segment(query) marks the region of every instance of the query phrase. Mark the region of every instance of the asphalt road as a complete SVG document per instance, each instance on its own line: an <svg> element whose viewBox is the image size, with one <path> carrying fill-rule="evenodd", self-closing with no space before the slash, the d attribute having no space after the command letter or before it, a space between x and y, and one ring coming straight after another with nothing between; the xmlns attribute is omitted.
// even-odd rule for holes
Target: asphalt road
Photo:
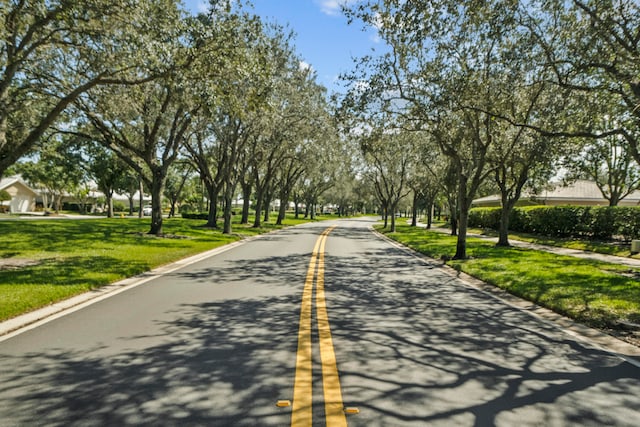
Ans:
<svg viewBox="0 0 640 427"><path fill-rule="evenodd" d="M295 381L297 401L310 398L313 425L326 425L324 393L334 379L324 371L332 351L339 376L338 390L329 395L334 404L360 410L344 416L350 426L493 426L640 425L640 369L615 356L578 342L562 330L464 284L434 263L425 262L379 238L368 229L372 222L365 219L309 224L270 234L176 271L0 342L0 426L121 426L128 425L291 426L293 406L276 407L278 400L293 401ZM301 318L304 289L319 293L323 283L330 329L323 327L322 301L313 299L309 304L311 327L307 334ZM297 340L309 339L312 364L309 385L298 381L306 363ZM327 234L324 249L316 244L324 230L333 225L338 226Z"/></svg>

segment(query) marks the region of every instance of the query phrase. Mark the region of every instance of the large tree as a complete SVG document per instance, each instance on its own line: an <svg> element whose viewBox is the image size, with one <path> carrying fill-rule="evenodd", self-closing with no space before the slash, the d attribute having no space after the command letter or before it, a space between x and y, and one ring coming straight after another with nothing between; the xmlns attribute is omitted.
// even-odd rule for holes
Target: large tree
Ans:
<svg viewBox="0 0 640 427"><path fill-rule="evenodd" d="M455 258L466 258L466 233L468 214L473 199L484 180L492 173L496 165L490 161L496 142L504 132L504 126L496 122L496 112L504 106L505 79L509 78L511 69L508 65L522 50L518 47L522 40L522 27L516 19L519 3L508 0L494 0L485 2L438 0L419 4L397 0L361 3L348 12L350 18L360 18L379 29L380 36L387 43L388 52L376 58L363 58L351 79L357 83L351 88L359 102L352 104L359 108L376 106L381 110L401 116L408 127L430 133L442 152L449 158L457 179L458 196L457 201L459 228ZM368 85L357 84L364 78L368 78ZM522 84L532 84L532 78L528 77Z"/></svg>
<svg viewBox="0 0 640 427"><path fill-rule="evenodd" d="M163 20L169 20L164 39L158 40L153 61L161 60L171 70L155 80L132 87L114 86L95 89L77 100L76 104L94 131L86 136L99 142L111 149L138 174L151 193L152 209L150 234L162 234L162 196L169 168L179 156L184 143L190 134L194 121L208 99L201 97L199 81L209 81L220 77L214 64L224 64L227 60L229 37L224 26L213 31L211 25L196 19L182 19L180 9L174 8L163 11ZM200 74L204 67L209 74Z"/></svg>
<svg viewBox="0 0 640 427"><path fill-rule="evenodd" d="M174 4L174 0L128 2L124 1L89 0L81 2L65 0L4 1L0 5L0 175L21 157L28 153L73 102L89 90L99 85L136 83L147 80L163 72L164 68L160 63L149 64L146 58L149 52L148 46L138 36L144 33L146 37L158 35L150 21L159 11L169 8Z"/></svg>
<svg viewBox="0 0 640 427"><path fill-rule="evenodd" d="M613 135L619 135L619 142L627 145L627 151L640 163L640 78L638 74L640 62L640 4L634 0L574 0L553 2L541 0L521 3L517 18L536 40L535 48L544 58L544 66L552 74L548 80L562 90L567 90L575 108L568 109L567 121L562 126L535 128L547 136L581 136L593 138L603 138ZM604 101L610 108L606 115L609 120L604 121L602 116L584 115L583 108L591 104L600 105Z"/></svg>

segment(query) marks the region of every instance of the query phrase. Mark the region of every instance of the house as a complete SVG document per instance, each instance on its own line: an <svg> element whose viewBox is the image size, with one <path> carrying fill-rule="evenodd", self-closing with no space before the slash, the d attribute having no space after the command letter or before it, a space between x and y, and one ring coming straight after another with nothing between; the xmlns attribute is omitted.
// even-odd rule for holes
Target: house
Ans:
<svg viewBox="0 0 640 427"><path fill-rule="evenodd" d="M10 213L23 213L35 210L35 205L37 193L17 175L12 177L2 178L0 181L0 190L6 190L11 197L11 199L8 204ZM5 201L3 205L7 206Z"/></svg>
<svg viewBox="0 0 640 427"><path fill-rule="evenodd" d="M518 203L518 206L536 205L547 205L551 206L564 205L595 206L608 206L609 202L605 199L594 181L584 180L578 180L571 184L566 186L559 184L552 190L545 190L538 194L529 194L523 193ZM501 205L501 199L499 194L484 197L473 200L472 205L475 207L497 207ZM635 191L619 202L617 206L636 206L640 205L640 191Z"/></svg>

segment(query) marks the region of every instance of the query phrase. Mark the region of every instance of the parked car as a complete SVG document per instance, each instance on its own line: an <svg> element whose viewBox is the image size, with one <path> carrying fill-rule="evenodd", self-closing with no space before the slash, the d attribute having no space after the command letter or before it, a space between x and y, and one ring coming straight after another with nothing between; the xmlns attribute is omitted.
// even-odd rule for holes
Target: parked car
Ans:
<svg viewBox="0 0 640 427"><path fill-rule="evenodd" d="M152 213L152 206L148 205L147 205L143 207L142 212L144 216L150 216Z"/></svg>

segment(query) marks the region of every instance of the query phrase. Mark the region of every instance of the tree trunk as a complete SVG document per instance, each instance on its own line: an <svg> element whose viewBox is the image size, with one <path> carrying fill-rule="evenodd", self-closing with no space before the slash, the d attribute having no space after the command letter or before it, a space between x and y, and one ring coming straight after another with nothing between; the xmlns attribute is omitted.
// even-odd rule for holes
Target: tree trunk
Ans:
<svg viewBox="0 0 640 427"><path fill-rule="evenodd" d="M466 244L468 217L468 210L461 206L460 212L459 231L457 237L457 241L456 252L453 259L466 259Z"/></svg>
<svg viewBox="0 0 640 427"><path fill-rule="evenodd" d="M384 228L386 229L388 226L388 210L386 206L383 206L382 208L384 223Z"/></svg>
<svg viewBox="0 0 640 427"><path fill-rule="evenodd" d="M418 202L418 196L416 192L414 192L413 202L412 211L412 217L411 224L412 228L417 226L418 206L417 208Z"/></svg>
<svg viewBox="0 0 640 427"><path fill-rule="evenodd" d="M107 216L108 218L112 218L114 217L113 204L113 200L112 191L111 193L107 192L105 195L107 207Z"/></svg>
<svg viewBox="0 0 640 427"><path fill-rule="evenodd" d="M247 184L243 183L242 185L241 183L243 195L243 204L242 213L241 224L248 224L249 219L250 202L250 198L252 190L251 184Z"/></svg>
<svg viewBox="0 0 640 427"><path fill-rule="evenodd" d="M450 212L449 221L451 228L451 235L455 237L458 233L458 210L456 204L450 201L449 204L449 210Z"/></svg>
<svg viewBox="0 0 640 427"><path fill-rule="evenodd" d="M286 211L288 203L289 195L286 191L282 191L280 194L280 204L277 221L276 220L276 225L282 225L283 222L286 216Z"/></svg>
<svg viewBox="0 0 640 427"><path fill-rule="evenodd" d="M207 220L205 227L218 228L217 223L217 219L218 199L219 197L217 189L213 188L208 189L209 197L209 208Z"/></svg>
<svg viewBox="0 0 640 427"><path fill-rule="evenodd" d="M261 225L261 219L263 199L263 195L258 192L256 200L255 212L255 216L253 226L255 228L259 228Z"/></svg>
<svg viewBox="0 0 640 427"><path fill-rule="evenodd" d="M512 208L511 204L503 200L503 206L501 212L501 218L499 228L499 238L496 246L505 247L511 246L509 242L508 236L509 224L509 219Z"/></svg>
<svg viewBox="0 0 640 427"><path fill-rule="evenodd" d="M151 225L150 230L148 234L158 235L162 235L163 229L162 205L161 202L162 201L163 185L164 183L162 179L158 177L154 177L151 187L152 206Z"/></svg>
<svg viewBox="0 0 640 427"><path fill-rule="evenodd" d="M224 211L223 215L224 217L223 234L231 234L232 230L232 209L233 195L234 189L232 185L228 185L224 192Z"/></svg>
<svg viewBox="0 0 640 427"><path fill-rule="evenodd" d="M429 203L427 207L427 224L426 228L429 229L431 229L433 220L433 213L434 205L433 203Z"/></svg>
<svg viewBox="0 0 640 427"><path fill-rule="evenodd" d="M143 193L144 188L142 179L140 179L139 182L139 199L138 216L139 218L143 218L143 211L144 195L144 191Z"/></svg>
<svg viewBox="0 0 640 427"><path fill-rule="evenodd" d="M269 195L267 195L264 204L264 215L263 222L267 223L268 221L269 223L271 200L271 196Z"/></svg>
<svg viewBox="0 0 640 427"><path fill-rule="evenodd" d="M396 205L393 205L391 211L391 223L390 232L395 233L396 231L396 214L395 214L397 207Z"/></svg>

